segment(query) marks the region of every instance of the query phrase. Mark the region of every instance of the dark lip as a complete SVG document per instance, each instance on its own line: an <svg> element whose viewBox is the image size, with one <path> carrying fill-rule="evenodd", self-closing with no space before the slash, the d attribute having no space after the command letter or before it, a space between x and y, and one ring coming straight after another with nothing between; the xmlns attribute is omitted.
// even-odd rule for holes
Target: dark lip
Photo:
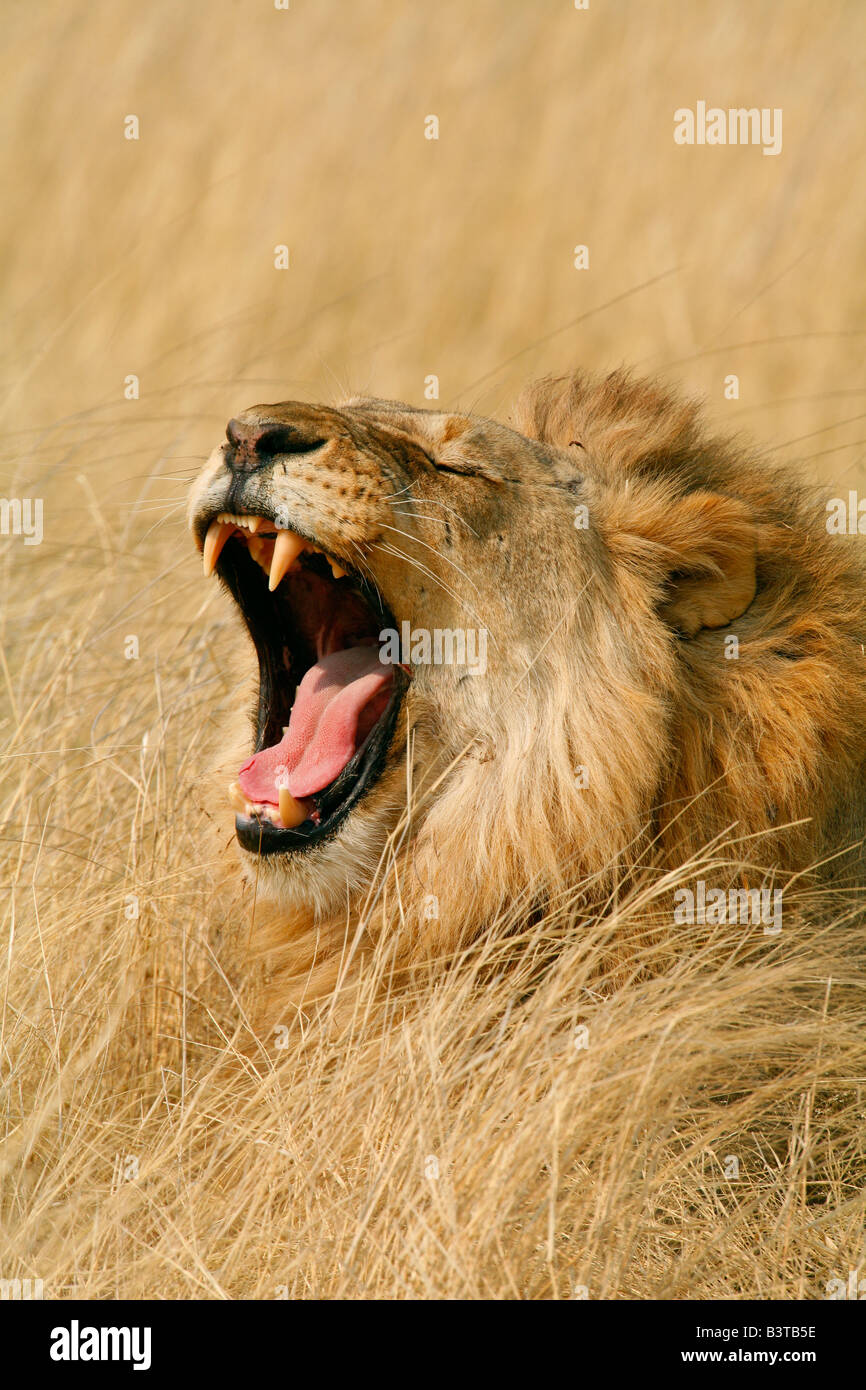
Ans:
<svg viewBox="0 0 866 1390"><path fill-rule="evenodd" d="M243 849L257 855L304 852L334 836L347 816L380 777L395 734L397 720L410 679L400 667L394 667L394 689L388 705L365 742L335 780L314 797L321 818L318 824L308 821L293 830L280 829L263 817L236 815L236 836ZM255 753L279 737L273 716L277 703L274 692L283 674L277 664L277 646L269 635L279 628L278 598L260 582L261 572L245 548L230 544L224 548L215 571L232 595L255 646L259 668L259 691L255 722ZM334 556L348 571L348 576L383 627L396 628L396 619L376 589L341 557ZM230 510L227 505L198 520L195 528L201 542L212 520L222 511ZM252 510L236 504L232 509L236 515L260 515L272 520L264 510ZM291 528L317 546L316 538L295 525Z"/></svg>

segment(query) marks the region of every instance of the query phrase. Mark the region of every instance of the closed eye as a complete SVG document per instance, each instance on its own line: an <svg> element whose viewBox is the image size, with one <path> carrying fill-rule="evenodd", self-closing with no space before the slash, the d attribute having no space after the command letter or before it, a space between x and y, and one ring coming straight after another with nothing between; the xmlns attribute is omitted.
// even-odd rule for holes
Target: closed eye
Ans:
<svg viewBox="0 0 866 1390"><path fill-rule="evenodd" d="M467 466L461 466L446 464L442 463L427 455L430 461L439 472L448 473L465 477L477 477L486 475L479 474L478 471Z"/></svg>
<svg viewBox="0 0 866 1390"><path fill-rule="evenodd" d="M404 431L380 426L383 433L391 434L416 450L438 472L449 473L465 477L475 477L482 476L477 471L466 466L460 466L442 463L434 457L418 438Z"/></svg>
<svg viewBox="0 0 866 1390"><path fill-rule="evenodd" d="M476 463L470 464L460 458L446 463L434 457L427 450L421 449L425 456L438 472L450 474L479 481L485 481L498 486L504 482L519 482L520 480L507 478L495 473L487 471Z"/></svg>
<svg viewBox="0 0 866 1390"><path fill-rule="evenodd" d="M483 481L496 486L507 484L522 485L524 480L506 475L488 472L481 468L462 463L446 464L428 456L437 472L448 473L477 481Z"/></svg>
<svg viewBox="0 0 866 1390"><path fill-rule="evenodd" d="M475 477L484 476L475 469L463 464L448 464L441 462L436 458L416 440L414 440L415 445L431 466L439 472L448 473L465 477Z"/></svg>
<svg viewBox="0 0 866 1390"><path fill-rule="evenodd" d="M499 485L505 482L513 482L518 483L522 480L508 478L486 472L477 466L471 466L462 460L445 463L433 456L416 438L412 438L410 442L437 472L444 473Z"/></svg>

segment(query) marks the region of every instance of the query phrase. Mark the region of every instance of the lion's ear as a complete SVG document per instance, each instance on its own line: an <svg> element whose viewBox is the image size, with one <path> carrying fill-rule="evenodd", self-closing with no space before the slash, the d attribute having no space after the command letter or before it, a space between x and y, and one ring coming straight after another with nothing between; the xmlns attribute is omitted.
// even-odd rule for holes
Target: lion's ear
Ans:
<svg viewBox="0 0 866 1390"><path fill-rule="evenodd" d="M756 532L747 507L737 500L708 493L696 493L683 498L669 519L664 544L675 553L660 614L670 626L690 637L701 629L724 627L741 615L753 600L756 590Z"/></svg>
<svg viewBox="0 0 866 1390"><path fill-rule="evenodd" d="M749 509L736 499L708 492L694 492L674 502L658 497L632 509L627 525L640 553L641 567L649 568L654 582L662 587L658 611L668 625L689 638L702 628L723 628L742 614L752 601L756 591L756 530Z"/></svg>

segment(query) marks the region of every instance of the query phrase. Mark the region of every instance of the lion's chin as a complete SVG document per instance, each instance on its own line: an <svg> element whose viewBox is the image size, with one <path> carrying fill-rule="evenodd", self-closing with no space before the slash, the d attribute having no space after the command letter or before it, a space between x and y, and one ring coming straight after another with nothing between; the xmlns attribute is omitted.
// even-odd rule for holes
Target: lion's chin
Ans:
<svg viewBox="0 0 866 1390"><path fill-rule="evenodd" d="M280 913L280 922L321 922L337 914L344 917L347 903L364 900L374 879L383 851L405 805L400 796L403 772L395 757L353 812L346 815L330 834L307 844L305 852L263 854L256 848L250 851L238 835L238 845L245 878L254 889L257 902L268 904Z"/></svg>

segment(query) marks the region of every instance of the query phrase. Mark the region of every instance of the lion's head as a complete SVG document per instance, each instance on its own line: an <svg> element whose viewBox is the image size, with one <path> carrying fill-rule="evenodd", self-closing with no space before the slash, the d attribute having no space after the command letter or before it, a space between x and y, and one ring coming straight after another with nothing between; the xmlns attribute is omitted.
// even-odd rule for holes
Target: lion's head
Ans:
<svg viewBox="0 0 866 1390"><path fill-rule="evenodd" d="M455 945L516 903L529 907L579 883L599 898L639 864L670 862L725 832L756 838L755 863L800 869L836 842L860 836L864 756L864 600L861 573L847 548L826 535L821 509L801 486L700 430L696 407L619 372L595 384L580 377L539 382L518 403L511 428L487 419L358 397L336 408L291 402L254 407L232 421L194 489L189 516L197 544L237 603L257 653L260 674L253 747L231 791L242 854L291 921L315 924L320 952L323 922L342 940L353 904L368 903L377 867L399 865L400 885L377 902L377 920L397 920L408 941Z"/></svg>

